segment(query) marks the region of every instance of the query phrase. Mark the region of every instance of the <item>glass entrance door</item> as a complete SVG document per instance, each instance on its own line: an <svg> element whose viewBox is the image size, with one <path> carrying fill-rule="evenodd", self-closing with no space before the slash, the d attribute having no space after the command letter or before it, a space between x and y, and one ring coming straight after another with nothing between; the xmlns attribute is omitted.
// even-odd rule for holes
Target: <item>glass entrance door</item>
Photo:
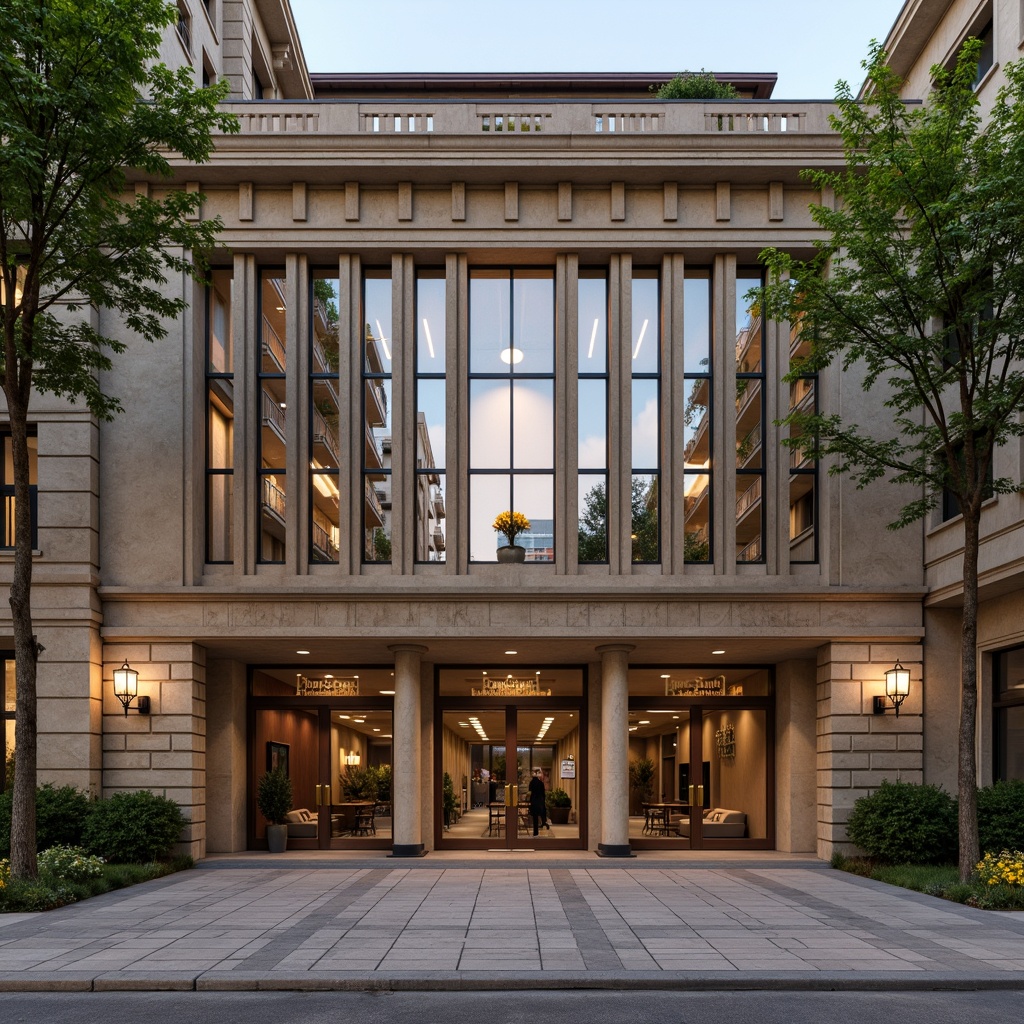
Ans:
<svg viewBox="0 0 1024 1024"><path fill-rule="evenodd" d="M579 667L521 668L515 673L490 666L438 668L435 713L435 842L438 849L510 850L583 848L586 834L585 670Z"/></svg>

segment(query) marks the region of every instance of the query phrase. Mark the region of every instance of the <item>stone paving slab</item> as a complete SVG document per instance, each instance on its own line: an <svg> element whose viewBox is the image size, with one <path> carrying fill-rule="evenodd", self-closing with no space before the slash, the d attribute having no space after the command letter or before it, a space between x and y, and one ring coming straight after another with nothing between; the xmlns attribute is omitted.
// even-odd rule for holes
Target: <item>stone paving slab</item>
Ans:
<svg viewBox="0 0 1024 1024"><path fill-rule="evenodd" d="M265 856L184 872L44 914L14 915L0 926L0 991L59 990L158 990L489 989L521 984L535 988L796 989L1024 988L1024 914L991 914L838 872L818 862L747 861L596 864L583 858L513 866L443 861L320 861L279 865Z"/></svg>

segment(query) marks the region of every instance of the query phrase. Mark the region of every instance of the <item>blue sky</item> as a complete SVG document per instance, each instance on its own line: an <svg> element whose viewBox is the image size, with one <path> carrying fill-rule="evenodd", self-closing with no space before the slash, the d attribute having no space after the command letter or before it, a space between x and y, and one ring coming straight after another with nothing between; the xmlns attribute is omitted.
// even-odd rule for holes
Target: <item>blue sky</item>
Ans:
<svg viewBox="0 0 1024 1024"><path fill-rule="evenodd" d="M307 62L313 72L456 71L664 71L693 70L777 72L776 98L831 98L837 79L846 79L856 88L862 77L860 66L872 38L884 40L904 0L646 0L641 3L617 0L333 0L291 0Z"/></svg>

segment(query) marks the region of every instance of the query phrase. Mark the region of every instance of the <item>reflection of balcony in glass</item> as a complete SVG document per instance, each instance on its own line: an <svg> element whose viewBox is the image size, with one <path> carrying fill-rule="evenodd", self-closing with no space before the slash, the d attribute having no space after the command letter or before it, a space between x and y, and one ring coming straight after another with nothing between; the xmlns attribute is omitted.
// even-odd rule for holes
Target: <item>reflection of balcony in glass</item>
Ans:
<svg viewBox="0 0 1024 1024"><path fill-rule="evenodd" d="M365 386L366 423L374 427L382 427L387 425L387 414L388 410L387 393L381 382L371 378L366 378Z"/></svg>
<svg viewBox="0 0 1024 1024"><path fill-rule="evenodd" d="M265 465L272 465L279 466L283 465L284 449L286 442L286 413L282 406L269 391L265 389L262 394L262 426L266 429L264 433L261 452Z"/></svg>
<svg viewBox="0 0 1024 1024"><path fill-rule="evenodd" d="M531 519L531 529L518 535L516 539L516 544L526 549L525 560L529 562L552 562L554 557L553 534L553 519Z"/></svg>
<svg viewBox="0 0 1024 1024"><path fill-rule="evenodd" d="M265 315L263 319L263 330L262 351L264 358L264 372L273 372L284 373L286 361L285 347L275 329L272 325L269 318Z"/></svg>
<svg viewBox="0 0 1024 1024"><path fill-rule="evenodd" d="M370 424L366 424L364 435L364 461L365 465L368 470L383 469L384 465L384 457L380 443L375 435L374 431Z"/></svg>
<svg viewBox="0 0 1024 1024"><path fill-rule="evenodd" d="M739 523L742 517L760 502L761 494L761 477L759 476L754 478L753 483L737 497L736 506L736 513L737 523Z"/></svg>
<svg viewBox="0 0 1024 1024"><path fill-rule="evenodd" d="M736 373L756 373L760 371L761 355L761 320L760 315L751 316L747 324L738 331L735 350L736 358Z"/></svg>
<svg viewBox="0 0 1024 1024"><path fill-rule="evenodd" d="M761 424L759 420L737 444L737 465L741 468L752 466L759 467L760 463L761 439Z"/></svg>
<svg viewBox="0 0 1024 1024"><path fill-rule="evenodd" d="M417 415L416 495L417 525L417 559L423 561L439 561L439 555L446 550L445 530L440 524L446 514L442 486L442 476L437 472L430 472L436 465L425 414L420 411Z"/></svg>
<svg viewBox="0 0 1024 1024"><path fill-rule="evenodd" d="M321 557L316 560L336 561L338 557L338 546L336 541L337 533L337 528L322 516L318 509L314 509L314 517L312 535L312 540L315 554Z"/></svg>
<svg viewBox="0 0 1024 1024"><path fill-rule="evenodd" d="M313 410L313 437L314 445L323 448L329 458L319 460L320 464L328 466L337 465L338 457L336 440L337 428L336 420L333 427L318 410Z"/></svg>
<svg viewBox="0 0 1024 1024"><path fill-rule="evenodd" d="M375 527L382 527L384 523L384 514L377 491L368 477L365 482L364 494L365 498L365 520L368 528Z"/></svg>
<svg viewBox="0 0 1024 1024"><path fill-rule="evenodd" d="M286 497L285 492L278 488L272 477L265 477L263 483L263 511L279 521L283 527L286 511Z"/></svg>

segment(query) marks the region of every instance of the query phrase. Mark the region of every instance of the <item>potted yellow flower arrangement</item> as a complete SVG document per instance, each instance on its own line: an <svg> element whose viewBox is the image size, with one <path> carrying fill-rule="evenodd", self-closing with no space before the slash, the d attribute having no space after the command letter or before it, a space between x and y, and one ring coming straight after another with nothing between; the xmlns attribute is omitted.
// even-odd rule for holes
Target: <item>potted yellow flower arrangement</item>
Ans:
<svg viewBox="0 0 1024 1024"><path fill-rule="evenodd" d="M526 549L515 544L516 537L521 533L531 528L531 522L521 513L509 510L500 513L496 518L492 528L507 539L507 544L497 548L497 560L504 563L513 562L525 562Z"/></svg>

